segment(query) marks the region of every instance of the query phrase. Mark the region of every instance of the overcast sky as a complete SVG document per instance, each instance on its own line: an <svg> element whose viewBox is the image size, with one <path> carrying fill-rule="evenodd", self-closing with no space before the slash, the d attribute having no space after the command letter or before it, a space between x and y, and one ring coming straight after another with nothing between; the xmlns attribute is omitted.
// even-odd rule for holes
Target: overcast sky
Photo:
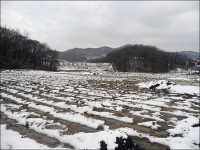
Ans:
<svg viewBox="0 0 200 150"><path fill-rule="evenodd" d="M31 38L42 42L46 42L52 48L61 51L77 47L83 48L92 47L109 46L115 48L127 44L137 44L154 45L164 50L171 51L177 51L188 50L199 51L199 1L162 1L114 1L72 1L27 1L1 1L1 25L5 25L12 28L19 28L21 32L28 31Z"/></svg>

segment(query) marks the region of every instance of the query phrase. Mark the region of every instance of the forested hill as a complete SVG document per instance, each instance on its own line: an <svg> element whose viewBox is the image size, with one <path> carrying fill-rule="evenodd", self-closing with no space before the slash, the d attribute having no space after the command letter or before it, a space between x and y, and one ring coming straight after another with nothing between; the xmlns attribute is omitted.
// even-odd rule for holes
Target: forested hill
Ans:
<svg viewBox="0 0 200 150"><path fill-rule="evenodd" d="M123 47L110 53L106 56L102 58L98 59L96 59L92 62L101 62L112 63L116 70L121 71L132 71L131 69L136 69L133 71L151 72L168 72L170 68L171 69L175 68L176 67L185 67L185 63L188 58L179 54L175 52L166 52L154 46L139 45L138 44L134 45L129 45L125 47Z"/></svg>
<svg viewBox="0 0 200 150"><path fill-rule="evenodd" d="M1 65L1 69L33 69L50 70L52 71L57 70L59 63L57 59L58 57L58 52L55 50L53 50L46 44L41 43L35 40L30 39L29 37L20 33L19 30L15 29L11 29L4 27L1 26L1 38L0 45L1 49L0 54Z"/></svg>
<svg viewBox="0 0 200 150"><path fill-rule="evenodd" d="M103 46L105 47L93 48L85 48L87 49L81 48L76 48L68 50L64 52L60 52L59 55L59 59L64 60L71 62L83 62L88 60L102 57L106 56L106 55L114 50L114 49L111 48L107 46Z"/></svg>

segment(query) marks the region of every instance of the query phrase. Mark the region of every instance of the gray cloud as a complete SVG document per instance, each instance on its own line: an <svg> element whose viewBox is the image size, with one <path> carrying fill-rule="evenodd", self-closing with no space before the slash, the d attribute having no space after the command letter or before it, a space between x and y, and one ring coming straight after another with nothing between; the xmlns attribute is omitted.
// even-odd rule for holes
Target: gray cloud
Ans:
<svg viewBox="0 0 200 150"><path fill-rule="evenodd" d="M113 2L111 1L54 1L10 1L12 2L2 1L1 12L1 24L14 28L18 28L22 31L27 30L30 34L31 38L48 43L53 48L62 51L76 47L98 47L106 45L108 46L115 47L121 46L128 43L133 44L137 43L142 44L155 45L162 49L169 51L194 50L199 51L199 5L198 1L124 1L126 2L118 1Z"/></svg>

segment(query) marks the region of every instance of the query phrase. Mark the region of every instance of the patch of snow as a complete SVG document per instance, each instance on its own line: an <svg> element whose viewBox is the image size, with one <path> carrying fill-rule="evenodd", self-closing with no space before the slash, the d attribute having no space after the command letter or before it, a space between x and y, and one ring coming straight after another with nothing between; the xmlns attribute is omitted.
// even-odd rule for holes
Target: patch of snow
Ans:
<svg viewBox="0 0 200 150"><path fill-rule="evenodd" d="M197 86L188 86L176 85L174 82L170 82L166 80L154 80L156 81L144 82L137 84L135 84L141 88L149 88L162 89L166 89L170 91L171 93L186 94L196 95L200 95L199 91L199 87Z"/></svg>
<svg viewBox="0 0 200 150"><path fill-rule="evenodd" d="M55 148L51 148L45 145L37 143L36 141L27 137L23 138L21 137L23 136L18 133L18 132L11 130L6 129L6 125L5 124L1 124L1 145L0 149L25 149L29 148L34 149L65 149L60 147Z"/></svg>
<svg viewBox="0 0 200 150"><path fill-rule="evenodd" d="M150 121L146 122L139 123L136 125L143 125L141 126L151 127L151 129L156 130L159 128L157 127L162 127L158 124L157 123L156 121Z"/></svg>

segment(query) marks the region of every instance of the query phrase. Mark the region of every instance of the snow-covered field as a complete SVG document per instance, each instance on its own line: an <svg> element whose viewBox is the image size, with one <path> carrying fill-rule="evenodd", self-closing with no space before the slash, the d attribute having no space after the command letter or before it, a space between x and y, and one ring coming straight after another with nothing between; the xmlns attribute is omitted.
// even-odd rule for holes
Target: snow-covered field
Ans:
<svg viewBox="0 0 200 150"><path fill-rule="evenodd" d="M74 70L83 71L96 71L96 72L104 70L109 71L113 71L113 69L112 64L108 63L94 63L78 62L71 62L63 61L64 60L60 61L60 63L59 70L64 71L76 71Z"/></svg>
<svg viewBox="0 0 200 150"><path fill-rule="evenodd" d="M49 147L45 145L37 143L37 142L29 138L23 137L19 134L20 133L12 130L6 129L6 125L5 124L1 124L1 149L25 149L29 148L34 149L49 149ZM56 149L64 149L61 147L56 147L58 148L53 148Z"/></svg>
<svg viewBox="0 0 200 150"><path fill-rule="evenodd" d="M26 70L10 71L6 70L1 72L1 114L2 112L1 127L2 148L10 148L17 149L19 144L15 143L12 138L16 139L15 141L25 142L24 147L30 142L34 144L34 148L43 148L52 147L54 148L63 147L79 149L100 149L100 141L104 140L108 149L113 149L118 146L116 143L116 137L124 137L131 136L142 148L151 149L167 149L168 146L171 149L199 149L199 114L199 76L180 74L159 74L137 73L115 73L102 71L96 74L90 71L72 72L63 72L65 71L55 72L38 71ZM35 139L38 134L43 136L37 143L29 140ZM56 140L54 144L50 144L49 140ZM10 128L7 130L4 124Z"/></svg>

